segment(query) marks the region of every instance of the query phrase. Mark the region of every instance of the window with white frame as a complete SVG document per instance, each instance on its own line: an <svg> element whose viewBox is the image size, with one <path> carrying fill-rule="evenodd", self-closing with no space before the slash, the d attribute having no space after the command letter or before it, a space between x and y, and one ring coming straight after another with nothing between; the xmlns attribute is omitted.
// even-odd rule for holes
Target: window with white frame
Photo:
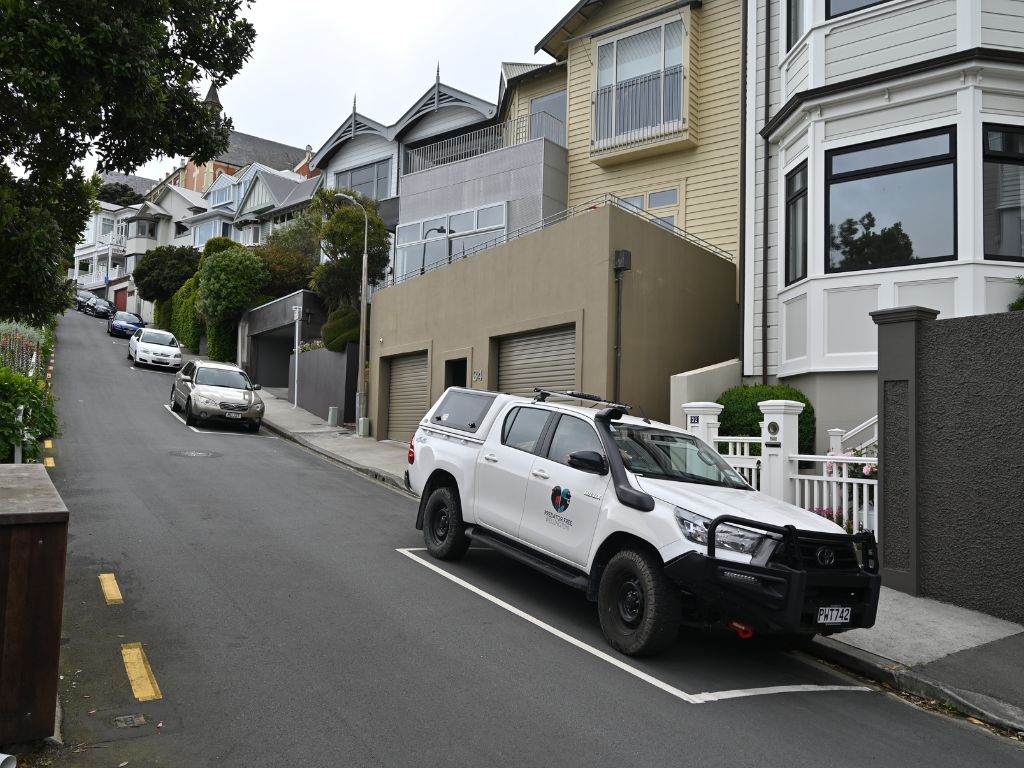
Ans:
<svg viewBox="0 0 1024 768"><path fill-rule="evenodd" d="M139 220L135 222L135 236L141 238L154 239L156 236L156 222L149 220Z"/></svg>
<svg viewBox="0 0 1024 768"><path fill-rule="evenodd" d="M211 195L211 207L215 207L233 202L234 185L228 185L216 190Z"/></svg>
<svg viewBox="0 0 1024 768"><path fill-rule="evenodd" d="M785 284L789 285L807 277L808 226L808 187L807 162L805 161L795 169L786 175L785 209Z"/></svg>
<svg viewBox="0 0 1024 768"><path fill-rule="evenodd" d="M787 40L786 50L791 49L802 36L806 30L807 26L806 6L805 5L806 0L786 0L787 26L786 40Z"/></svg>
<svg viewBox="0 0 1024 768"><path fill-rule="evenodd" d="M197 224L192 227L193 239L193 245L198 248L203 247L208 240L221 234L221 221L218 219L211 219Z"/></svg>
<svg viewBox="0 0 1024 768"><path fill-rule="evenodd" d="M101 236L105 238L113 232L115 224L114 219L112 218L103 217L101 221Z"/></svg>
<svg viewBox="0 0 1024 768"><path fill-rule="evenodd" d="M396 232L396 254L394 278L397 282L414 275L421 274L448 263L485 243L501 238L506 233L506 204L500 203L471 210L400 225Z"/></svg>
<svg viewBox="0 0 1024 768"><path fill-rule="evenodd" d="M985 125L983 150L984 252L986 259L1024 261L1024 127L1015 126Z"/></svg>
<svg viewBox="0 0 1024 768"><path fill-rule="evenodd" d="M931 261L956 259L956 173L955 128L951 127L846 147L825 153L825 192L827 272L873 269Z"/></svg>
<svg viewBox="0 0 1024 768"><path fill-rule="evenodd" d="M891 2L891 0L826 0L826 18L831 18L842 15L873 6Z"/></svg>
<svg viewBox="0 0 1024 768"><path fill-rule="evenodd" d="M596 146L615 144L680 129L683 119L683 44L684 32L682 20L676 19L599 44L597 50L597 88L593 100L593 136Z"/></svg>
<svg viewBox="0 0 1024 768"><path fill-rule="evenodd" d="M388 198L390 194L390 174L391 158L363 166L334 173L334 188L340 190L351 190L369 199L376 200L382 200Z"/></svg>

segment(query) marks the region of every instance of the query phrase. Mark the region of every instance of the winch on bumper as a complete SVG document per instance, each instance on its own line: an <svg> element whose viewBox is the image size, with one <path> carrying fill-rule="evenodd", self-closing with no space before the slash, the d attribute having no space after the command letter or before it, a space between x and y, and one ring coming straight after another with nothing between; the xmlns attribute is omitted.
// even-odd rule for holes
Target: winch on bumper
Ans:
<svg viewBox="0 0 1024 768"><path fill-rule="evenodd" d="M666 563L665 572L682 588L716 609L726 621L739 621L760 633L814 633L829 634L850 629L872 627L875 621L881 578L879 574L877 546L872 533L834 534L771 525L724 514L712 521L708 529L707 554L689 552ZM749 565L715 557L716 528L724 522L770 533L775 543L761 558L755 556Z"/></svg>

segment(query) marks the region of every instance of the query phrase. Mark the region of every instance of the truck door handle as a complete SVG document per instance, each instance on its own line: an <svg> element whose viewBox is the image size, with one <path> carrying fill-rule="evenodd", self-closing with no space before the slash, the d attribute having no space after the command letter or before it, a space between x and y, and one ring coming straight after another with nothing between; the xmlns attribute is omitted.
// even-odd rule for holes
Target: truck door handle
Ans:
<svg viewBox="0 0 1024 768"><path fill-rule="evenodd" d="M496 463L498 460L497 456L493 454L487 454L483 457L485 461L492 463Z"/></svg>
<svg viewBox="0 0 1024 768"><path fill-rule="evenodd" d="M549 479L549 474L545 471L541 469L533 470L531 473L533 476L541 479Z"/></svg>

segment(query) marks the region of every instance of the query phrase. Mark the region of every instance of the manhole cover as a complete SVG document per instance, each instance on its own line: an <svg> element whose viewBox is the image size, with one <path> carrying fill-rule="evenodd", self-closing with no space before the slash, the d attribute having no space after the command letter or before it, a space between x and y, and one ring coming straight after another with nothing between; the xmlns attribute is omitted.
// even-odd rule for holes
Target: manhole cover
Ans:
<svg viewBox="0 0 1024 768"><path fill-rule="evenodd" d="M139 714L137 715L127 715L115 717L114 720L115 725L119 728L140 727L146 723L145 715Z"/></svg>
<svg viewBox="0 0 1024 768"><path fill-rule="evenodd" d="M169 452L169 455L173 456L189 458L203 458L218 457L222 454L214 452L197 450L184 450L182 451L175 451Z"/></svg>

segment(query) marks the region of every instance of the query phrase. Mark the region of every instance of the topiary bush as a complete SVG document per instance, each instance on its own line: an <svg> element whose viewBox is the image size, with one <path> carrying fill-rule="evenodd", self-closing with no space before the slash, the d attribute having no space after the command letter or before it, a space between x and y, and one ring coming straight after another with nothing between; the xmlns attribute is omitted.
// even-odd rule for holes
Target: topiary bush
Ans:
<svg viewBox="0 0 1024 768"><path fill-rule="evenodd" d="M171 329L173 321L173 304L170 298L165 300L158 300L154 302L154 324L159 328L167 330Z"/></svg>
<svg viewBox="0 0 1024 768"><path fill-rule="evenodd" d="M786 385L739 385L722 393L716 401L725 407L719 418L720 424L719 435L740 437L745 436L756 437L761 435L760 423L765 419L758 406L759 402L770 400L794 400L804 403L805 407L799 418L799 432L798 443L800 453L810 454L814 452L816 421L813 407L807 397L797 389Z"/></svg>
<svg viewBox="0 0 1024 768"><path fill-rule="evenodd" d="M236 357L236 333L238 322L243 313L253 306L268 278L268 272L260 258L249 249L234 243L230 248L205 254L202 267L199 273L199 310L206 319L208 346L207 353L211 359L232 363Z"/></svg>
<svg viewBox="0 0 1024 768"><path fill-rule="evenodd" d="M187 281L172 297L173 312L171 329L180 342L193 351L198 351L202 337L206 331L206 323L198 308L199 276L195 275Z"/></svg>
<svg viewBox="0 0 1024 768"><path fill-rule="evenodd" d="M1011 303L1008 308L1011 311L1024 311L1024 294L1023 294ZM1024 287L1024 276L1018 276L1016 279L1019 286Z"/></svg>
<svg viewBox="0 0 1024 768"><path fill-rule="evenodd" d="M335 352L344 352L347 344L351 342L357 342L359 337L359 324L360 316L358 308L347 306L342 306L329 314L326 322L321 329L321 335L326 348Z"/></svg>

